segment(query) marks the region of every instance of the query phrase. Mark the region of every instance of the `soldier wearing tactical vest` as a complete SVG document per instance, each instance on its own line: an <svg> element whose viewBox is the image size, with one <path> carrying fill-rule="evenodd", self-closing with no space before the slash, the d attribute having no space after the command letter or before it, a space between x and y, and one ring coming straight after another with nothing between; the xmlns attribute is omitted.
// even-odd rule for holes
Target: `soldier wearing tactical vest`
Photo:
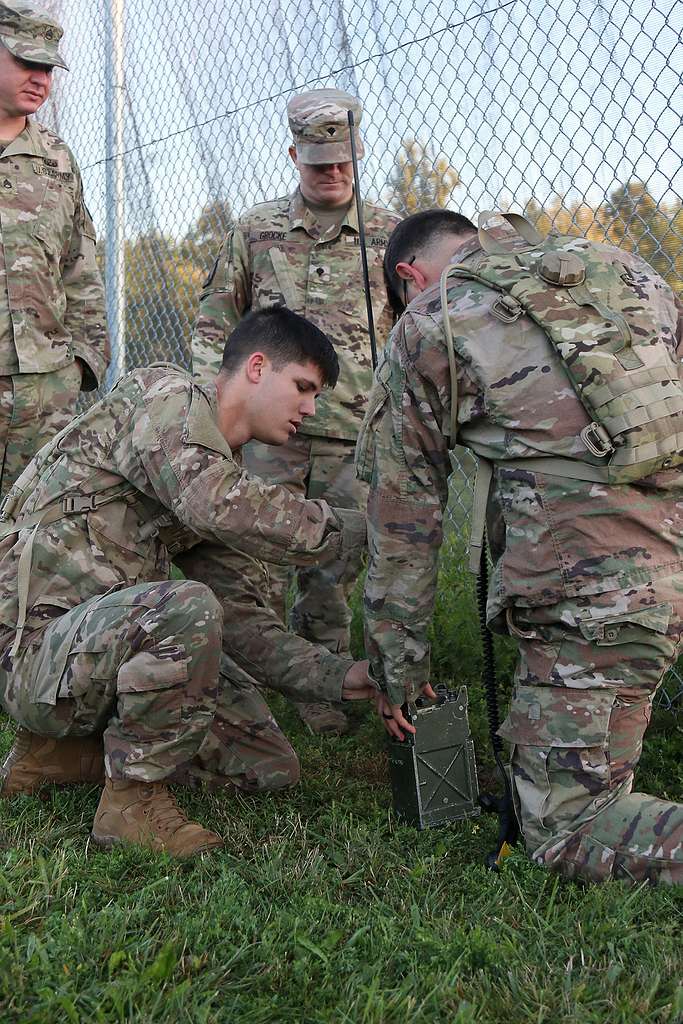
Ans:
<svg viewBox="0 0 683 1024"><path fill-rule="evenodd" d="M252 438L281 445L314 409L317 394L336 383L339 362L329 341L315 326L288 310L274 309L245 316L234 333L215 381L199 388L185 371L165 364L135 371L43 448L12 489L4 505L0 525L0 703L21 728L0 773L0 795L35 792L43 783L105 782L93 829L94 843L104 847L128 840L183 857L221 845L219 836L186 819L167 787L170 781L256 791L290 785L298 781L298 760L254 685L267 685L299 699L356 699L372 695L365 667L289 633L260 597L264 558L281 565L353 564L365 540L364 517L353 511L340 511L249 476L239 464L239 449ZM170 578L170 557L186 574L182 582Z"/></svg>
<svg viewBox="0 0 683 1024"><path fill-rule="evenodd" d="M611 877L672 883L683 882L683 804L632 792L633 777L656 690L679 652L683 622L683 397L680 375L683 329L680 307L669 286L638 256L580 238L541 238L523 218L508 217L509 225L479 226L448 211L430 211L409 217L393 232L384 265L397 301L409 302L380 362L357 452L358 474L370 483L368 534L370 561L365 594L366 638L372 674L384 692L376 701L389 733L401 739L407 726L400 705L423 691L430 677L427 631L432 612L450 469L449 450L456 441L480 456L472 529L477 564L486 509L493 568L487 606L490 627L515 637L519 645L514 697L500 735L510 742L514 801L528 852L537 863L568 876L600 881Z"/></svg>

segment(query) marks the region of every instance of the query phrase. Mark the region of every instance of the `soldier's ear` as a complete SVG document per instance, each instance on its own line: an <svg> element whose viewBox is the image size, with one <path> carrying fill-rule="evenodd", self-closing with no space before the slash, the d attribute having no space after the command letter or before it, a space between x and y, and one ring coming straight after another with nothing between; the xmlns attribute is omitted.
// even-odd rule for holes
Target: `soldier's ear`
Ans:
<svg viewBox="0 0 683 1024"><path fill-rule="evenodd" d="M264 353L256 351L250 354L245 363L245 373L249 381L254 384L258 383L260 380L267 362L267 358Z"/></svg>
<svg viewBox="0 0 683 1024"><path fill-rule="evenodd" d="M289 155L293 163L298 167L298 163L296 147L295 145L290 145L288 149Z"/></svg>
<svg viewBox="0 0 683 1024"><path fill-rule="evenodd" d="M409 261L396 263L396 273L398 277L409 284L411 283L420 291L424 290L426 283L426 277L420 266L416 264L416 258L414 255Z"/></svg>

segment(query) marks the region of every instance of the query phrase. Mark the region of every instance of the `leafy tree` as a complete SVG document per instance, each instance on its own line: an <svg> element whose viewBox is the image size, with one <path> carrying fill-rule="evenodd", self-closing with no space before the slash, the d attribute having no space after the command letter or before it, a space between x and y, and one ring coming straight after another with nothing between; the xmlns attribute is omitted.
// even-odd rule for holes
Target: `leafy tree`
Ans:
<svg viewBox="0 0 683 1024"><path fill-rule="evenodd" d="M530 200L525 207L525 214L541 232L578 233L596 241L604 241L639 255L654 267L675 290L683 293L683 206L680 201L669 203L655 200L642 182L633 180L614 190L607 201L594 209L584 202L567 203L563 196L554 196L544 208L534 200Z"/></svg>
<svg viewBox="0 0 683 1024"><path fill-rule="evenodd" d="M390 178L390 203L393 209L403 216L407 216L421 210L437 207L445 207L453 191L460 183L459 175L443 156L435 157L432 148L414 139L409 138L403 140L395 162L395 166Z"/></svg>
<svg viewBox="0 0 683 1024"><path fill-rule="evenodd" d="M184 255L195 263L204 268L205 272L209 270L213 263L226 235L234 225L235 220L230 202L226 199L219 198L211 201L204 207L196 223L185 236L181 247Z"/></svg>
<svg viewBox="0 0 683 1024"><path fill-rule="evenodd" d="M130 367L144 365L157 360L165 360L183 363L189 363L189 337L196 314L200 290L206 270L186 255L173 239L154 231L126 244L126 311L127 363Z"/></svg>
<svg viewBox="0 0 683 1024"><path fill-rule="evenodd" d="M680 200L675 205L656 201L641 181L633 180L613 191L603 211L609 241L629 251L636 252L649 263L678 291L683 291L683 213Z"/></svg>
<svg viewBox="0 0 683 1024"><path fill-rule="evenodd" d="M234 220L229 201L217 198L206 205L195 223L183 238L178 241L157 231L138 236L135 240L126 243L126 311L127 363L129 367L144 365L157 360L166 360L189 365L189 341L193 324L196 317L202 285L224 239Z"/></svg>

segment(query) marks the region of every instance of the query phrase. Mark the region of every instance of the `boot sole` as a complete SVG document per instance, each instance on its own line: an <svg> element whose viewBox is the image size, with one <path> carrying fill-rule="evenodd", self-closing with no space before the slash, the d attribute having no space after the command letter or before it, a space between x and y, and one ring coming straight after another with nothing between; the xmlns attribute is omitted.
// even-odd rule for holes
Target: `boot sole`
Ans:
<svg viewBox="0 0 683 1024"><path fill-rule="evenodd" d="M137 846L148 849L153 849L143 844L128 840L124 840L119 837L113 836L99 836L91 831L90 838L95 846L106 852L110 852L115 848L119 846ZM174 854L167 850L151 850L158 853L165 852L171 856L182 860L186 860L202 854L211 852L222 848L223 844L212 844L185 854Z"/></svg>
<svg viewBox="0 0 683 1024"><path fill-rule="evenodd" d="M49 780L42 781L30 787L18 788L13 788L8 775L0 775L0 799L10 799L22 796L37 796L43 800L47 800L48 794L45 790L50 784Z"/></svg>
<svg viewBox="0 0 683 1024"><path fill-rule="evenodd" d="M322 736L339 737L345 735L349 732L349 728L348 724L343 727L329 726L324 726L321 728L315 728L307 722L303 723L310 734L316 736Z"/></svg>
<svg viewBox="0 0 683 1024"><path fill-rule="evenodd" d="M113 836L98 836L93 832L91 832L90 837L94 845L103 850L109 852L116 846L123 845L124 841L117 837Z"/></svg>
<svg viewBox="0 0 683 1024"><path fill-rule="evenodd" d="M102 786L102 782L79 780L68 782L57 781L47 778L43 780L31 787L21 788L12 788L11 783L8 787L6 777L0 777L0 799L9 799L21 796L36 796L43 800L49 799L49 792L50 786L60 790L74 785Z"/></svg>

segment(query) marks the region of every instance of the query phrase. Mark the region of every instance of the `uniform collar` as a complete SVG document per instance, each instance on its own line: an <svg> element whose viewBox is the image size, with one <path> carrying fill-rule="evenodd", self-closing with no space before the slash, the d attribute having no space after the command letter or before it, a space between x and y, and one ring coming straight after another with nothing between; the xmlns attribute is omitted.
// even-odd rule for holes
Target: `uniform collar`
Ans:
<svg viewBox="0 0 683 1024"><path fill-rule="evenodd" d="M215 419L217 416L217 406L218 402L215 378L213 378L209 381L205 381L199 382L193 378L192 385L202 392L208 401Z"/></svg>
<svg viewBox="0 0 683 1024"><path fill-rule="evenodd" d="M451 265L462 262L465 258L480 250L481 246L478 235L474 234L473 236L468 238L458 246L452 255L449 262Z"/></svg>
<svg viewBox="0 0 683 1024"><path fill-rule="evenodd" d="M26 155L44 157L49 155L42 138L42 133L38 124L33 122L27 118L24 130L13 140L8 144L4 151L3 156Z"/></svg>
<svg viewBox="0 0 683 1024"><path fill-rule="evenodd" d="M319 239L322 234L320 226L312 210L307 206L304 197L299 188L290 196L289 217L289 231L301 228L314 239ZM355 201L352 201L340 225L340 230L347 227L358 234L359 228Z"/></svg>

